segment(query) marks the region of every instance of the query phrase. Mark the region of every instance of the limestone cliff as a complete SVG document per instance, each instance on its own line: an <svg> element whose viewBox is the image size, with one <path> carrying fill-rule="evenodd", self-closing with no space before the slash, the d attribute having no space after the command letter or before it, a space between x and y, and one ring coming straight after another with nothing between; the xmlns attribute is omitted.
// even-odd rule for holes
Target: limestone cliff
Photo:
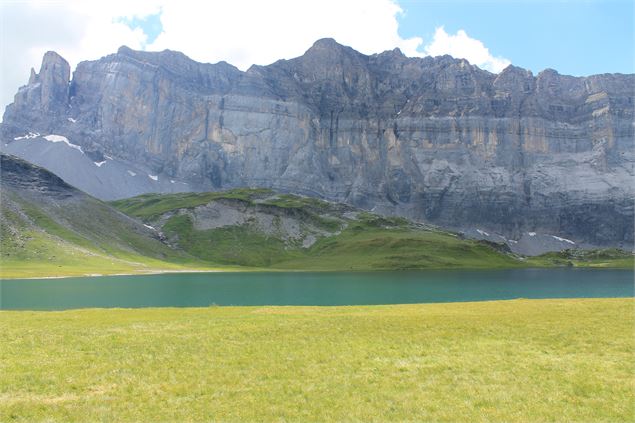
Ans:
<svg viewBox="0 0 635 423"><path fill-rule="evenodd" d="M79 63L70 81L68 64L55 53L46 53L42 67L16 95L15 102L6 109L1 131L3 149L41 163L78 187L107 200L143 192L171 190L170 184L160 185L160 181L182 181L182 189L213 190L244 186L264 187L341 201L383 213L396 214L452 228L495 232L513 242L536 233L557 235L581 244L633 246L635 75L609 74L580 77L565 76L548 69L536 75L512 65L496 75L452 57L407 58L397 49L368 57L327 38L316 42L303 56L265 66L253 66L244 73L227 63L200 64L175 51L141 52L124 48L99 60ZM95 176L69 171L70 164L24 147L42 137L38 134L60 134L82 148L96 162L106 155L119 163L143 169L160 180L154 185L117 189L124 184L81 185ZM92 170L105 172L110 163Z"/></svg>

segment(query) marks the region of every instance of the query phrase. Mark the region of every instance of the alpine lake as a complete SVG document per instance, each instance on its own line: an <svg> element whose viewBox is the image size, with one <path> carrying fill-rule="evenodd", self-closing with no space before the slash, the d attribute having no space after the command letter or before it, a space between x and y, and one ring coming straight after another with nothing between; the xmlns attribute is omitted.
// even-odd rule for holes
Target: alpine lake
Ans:
<svg viewBox="0 0 635 423"><path fill-rule="evenodd" d="M169 273L148 275L80 277L56 279L28 279L0 280L0 310L59 310L85 308L197 307L219 306L296 305L311 305L328 306L481 301L513 299L634 297L635 293L634 270L557 268L551 269L475 270L355 272L241 272Z"/></svg>

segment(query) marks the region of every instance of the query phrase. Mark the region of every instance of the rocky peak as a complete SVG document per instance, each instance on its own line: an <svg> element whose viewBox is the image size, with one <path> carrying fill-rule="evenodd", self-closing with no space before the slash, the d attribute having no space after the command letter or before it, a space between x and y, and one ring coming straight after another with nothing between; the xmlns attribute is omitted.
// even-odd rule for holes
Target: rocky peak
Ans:
<svg viewBox="0 0 635 423"><path fill-rule="evenodd" d="M519 92L528 93L534 89L534 78L531 71L511 65L509 65L497 75L493 83L494 89L509 92Z"/></svg>
<svg viewBox="0 0 635 423"><path fill-rule="evenodd" d="M313 45L309 48L305 54L313 54L321 52L337 52L343 49L347 48L336 41L332 38L322 38L315 41Z"/></svg>
<svg viewBox="0 0 635 423"><path fill-rule="evenodd" d="M28 85L34 84L36 83L38 79L38 75L35 71L34 68L31 68L30 75L28 83Z"/></svg>
<svg viewBox="0 0 635 423"><path fill-rule="evenodd" d="M134 55L134 50L125 45L121 45L117 51L117 54L123 55L127 55L131 56Z"/></svg>
<svg viewBox="0 0 635 423"><path fill-rule="evenodd" d="M14 99L14 103L7 107L3 116L3 121L12 123L23 122L42 122L42 116L47 115L58 117L64 115L68 107L69 97L70 64L56 52L49 51L44 54L39 74L32 69L27 85L20 88ZM3 127L3 132L12 130Z"/></svg>
<svg viewBox="0 0 635 423"><path fill-rule="evenodd" d="M311 67L316 67L323 68L338 64L357 62L366 62L368 57L351 48L338 43L333 39L329 38L325 38L317 41L306 51L304 55L298 58L290 60L289 62L297 62L305 64Z"/></svg>
<svg viewBox="0 0 635 423"><path fill-rule="evenodd" d="M36 80L41 83L41 102L43 110L58 110L65 107L68 103L68 87L70 79L70 66L67 61L54 51L47 51L44 56L39 74L37 75Z"/></svg>

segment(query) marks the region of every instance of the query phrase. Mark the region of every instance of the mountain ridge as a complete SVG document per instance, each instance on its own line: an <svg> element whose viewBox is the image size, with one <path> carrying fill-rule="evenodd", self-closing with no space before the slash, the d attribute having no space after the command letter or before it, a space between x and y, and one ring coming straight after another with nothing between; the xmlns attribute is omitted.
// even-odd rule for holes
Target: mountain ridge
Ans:
<svg viewBox="0 0 635 423"><path fill-rule="evenodd" d="M0 148L45 166L86 191L107 200L150 192L207 191L246 187L261 187L345 202L382 213L398 215L458 230L495 232L513 243L538 232L572 240L578 245L633 247L633 106L635 75L615 74L572 77L547 69L536 75L511 65L497 75L450 56L410 58L395 50L367 56L330 39L318 40L303 56L241 71L227 63L200 64L177 52L139 52L123 47L115 54L77 65L66 96L60 84L67 72L55 57L45 57L38 81L21 88L14 103L5 111ZM53 148L39 137L15 140L31 133L61 134L85 149L84 157L59 143ZM132 173L149 175L137 181L126 176L126 169ZM61 162L74 163L81 172L67 169Z"/></svg>

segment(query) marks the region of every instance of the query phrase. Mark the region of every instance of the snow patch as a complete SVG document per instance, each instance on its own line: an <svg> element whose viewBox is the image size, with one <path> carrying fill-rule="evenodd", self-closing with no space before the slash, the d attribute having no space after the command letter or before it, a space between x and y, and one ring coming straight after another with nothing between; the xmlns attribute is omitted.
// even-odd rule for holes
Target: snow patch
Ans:
<svg viewBox="0 0 635 423"><path fill-rule="evenodd" d="M152 230L156 230L154 227L146 224L143 224L143 226Z"/></svg>
<svg viewBox="0 0 635 423"><path fill-rule="evenodd" d="M536 235L536 232L528 232L528 235L532 237Z"/></svg>
<svg viewBox="0 0 635 423"><path fill-rule="evenodd" d="M148 174L148 177L153 180L156 181L158 181L158 177L159 176L155 175Z"/></svg>
<svg viewBox="0 0 635 423"><path fill-rule="evenodd" d="M510 243L517 244L518 242L519 241L513 240L508 240Z"/></svg>
<svg viewBox="0 0 635 423"><path fill-rule="evenodd" d="M552 235L553 238L559 241L568 243L574 245L575 245L575 242L571 240L556 236L554 236Z"/></svg>
<svg viewBox="0 0 635 423"><path fill-rule="evenodd" d="M489 233L486 232L482 230L478 229L475 230L481 235L484 236L489 236Z"/></svg>
<svg viewBox="0 0 635 423"><path fill-rule="evenodd" d="M31 139L40 136L40 133L30 132L29 133L23 136L19 137L15 137L14 140Z"/></svg>
<svg viewBox="0 0 635 423"><path fill-rule="evenodd" d="M68 139L64 136L51 134L43 137L46 140L54 143L61 142L65 143L67 145L72 148L76 149L82 153L83 155L84 153L82 149L79 145L78 145L70 143Z"/></svg>
<svg viewBox="0 0 635 423"><path fill-rule="evenodd" d="M103 161L99 162L94 162L94 163L97 167L101 167L102 165L106 163L106 161Z"/></svg>
<svg viewBox="0 0 635 423"><path fill-rule="evenodd" d="M112 160L114 159L110 156L106 155L103 156L108 160Z"/></svg>
<svg viewBox="0 0 635 423"><path fill-rule="evenodd" d="M170 180L170 183L174 184L175 182L175 180Z"/></svg>
<svg viewBox="0 0 635 423"><path fill-rule="evenodd" d="M131 176L136 176L136 173L130 170L127 170L127 173Z"/></svg>
<svg viewBox="0 0 635 423"><path fill-rule="evenodd" d="M68 121L72 123L76 123L77 121L76 119L72 118L68 117L70 118L67 118Z"/></svg>

